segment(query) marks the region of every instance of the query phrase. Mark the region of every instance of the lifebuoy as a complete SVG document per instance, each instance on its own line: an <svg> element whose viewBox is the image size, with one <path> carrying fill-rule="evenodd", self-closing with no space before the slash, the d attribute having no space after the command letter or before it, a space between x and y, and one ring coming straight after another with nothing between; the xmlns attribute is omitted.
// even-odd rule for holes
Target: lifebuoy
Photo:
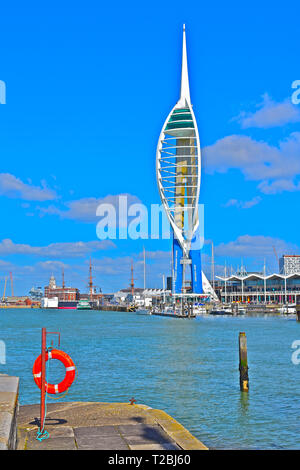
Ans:
<svg viewBox="0 0 300 470"><path fill-rule="evenodd" d="M64 365L66 369L66 374L63 380L58 384L52 384L45 382L45 388L46 392L50 394L54 394L61 393L65 391L70 387L74 380L75 376L75 366L72 360L69 355L62 351L53 349L46 352L46 361L49 359L56 359L61 361ZM41 365L42 359L40 354L35 361L32 370L35 383L41 390Z"/></svg>

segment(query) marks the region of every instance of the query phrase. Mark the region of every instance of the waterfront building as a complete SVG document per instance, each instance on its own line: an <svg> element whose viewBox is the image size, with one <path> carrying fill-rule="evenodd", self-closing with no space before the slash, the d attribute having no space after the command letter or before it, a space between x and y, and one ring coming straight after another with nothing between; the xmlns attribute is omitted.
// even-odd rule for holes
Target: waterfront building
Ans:
<svg viewBox="0 0 300 470"><path fill-rule="evenodd" d="M51 289L55 289L56 287L56 281L54 275L52 274L49 281L49 288Z"/></svg>
<svg viewBox="0 0 300 470"><path fill-rule="evenodd" d="M44 288L44 294L45 298L49 298L49 299L57 297L59 302L60 301L76 301L80 299L80 294L79 289L71 287L62 286L62 287L56 285L56 281L53 275L50 278L49 285Z"/></svg>
<svg viewBox="0 0 300 470"><path fill-rule="evenodd" d="M93 288L92 292L92 296L90 292L88 293L80 293L79 296L80 300L87 300L97 304L101 304L103 300L103 294L104 293L100 292L97 293L95 288Z"/></svg>
<svg viewBox="0 0 300 470"><path fill-rule="evenodd" d="M283 255L279 260L279 271L281 274L285 274L287 275L295 273L300 272L300 255Z"/></svg>
<svg viewBox="0 0 300 470"><path fill-rule="evenodd" d="M172 291L174 295L184 295L188 293L201 294L203 290L203 279L207 280L201 268L201 230L198 209L201 174L201 160L199 135L196 120L191 102L189 85L185 26L183 32L181 80L181 87L180 98L169 114L163 126L158 142L156 156L156 173L159 192L162 203L173 231L172 264Z"/></svg>
<svg viewBox="0 0 300 470"><path fill-rule="evenodd" d="M162 299L164 295L163 289L157 289L145 288L147 289L139 288L135 288L133 296L130 288L126 288L122 289L114 294L114 302L121 304L121 303L126 304L133 303L138 306L150 307L154 303L154 299ZM170 295L169 290L164 292Z"/></svg>
<svg viewBox="0 0 300 470"><path fill-rule="evenodd" d="M172 281L173 283L172 279L172 276L168 276L167 279L167 290L172 291Z"/></svg>
<svg viewBox="0 0 300 470"><path fill-rule="evenodd" d="M300 271L297 273L287 274L287 275L275 273L268 275L261 273L238 273L227 277L217 276L216 286L221 300L226 303L231 302L264 303L276 303L280 304L293 303L300 303Z"/></svg>
<svg viewBox="0 0 300 470"><path fill-rule="evenodd" d="M31 300L27 297L29 296L8 296L4 298L5 302L5 303L11 305L15 305L22 304L27 305L31 304Z"/></svg>
<svg viewBox="0 0 300 470"><path fill-rule="evenodd" d="M50 308L57 309L58 307L58 299L57 297L47 298L49 297L44 297L41 302L41 307L44 308Z"/></svg>

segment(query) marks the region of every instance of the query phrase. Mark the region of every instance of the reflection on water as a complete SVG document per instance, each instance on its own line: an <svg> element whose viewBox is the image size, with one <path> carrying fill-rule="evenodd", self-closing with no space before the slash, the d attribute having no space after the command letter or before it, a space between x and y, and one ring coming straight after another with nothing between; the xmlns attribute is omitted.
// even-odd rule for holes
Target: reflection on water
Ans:
<svg viewBox="0 0 300 470"><path fill-rule="evenodd" d="M291 360L293 340L300 339L300 324L293 319L276 317L205 317L187 320L137 315L133 313L82 311L58 311L31 309L10 310L0 310L0 339L6 342L7 365L0 365L0 372L20 376L20 404L36 403L39 399L39 391L32 379L32 365L40 350L40 327L45 326L51 331L61 331L61 348L69 354L77 365L79 376L63 401L128 401L131 397L154 408L161 408L176 418L209 447L218 448L280 448L300 448L299 426L300 402L300 366L295 366ZM247 337L250 393L241 393L239 388L238 351L238 333L245 330ZM62 374L58 368L51 367L53 380Z"/></svg>
<svg viewBox="0 0 300 470"><path fill-rule="evenodd" d="M240 406L241 416L247 416L248 412L249 404L249 393L245 392L241 392L240 395Z"/></svg>

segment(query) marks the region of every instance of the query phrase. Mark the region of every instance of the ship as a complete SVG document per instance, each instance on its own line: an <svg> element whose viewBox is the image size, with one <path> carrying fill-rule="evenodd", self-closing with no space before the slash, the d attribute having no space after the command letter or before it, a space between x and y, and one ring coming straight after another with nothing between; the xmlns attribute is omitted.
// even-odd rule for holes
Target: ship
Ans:
<svg viewBox="0 0 300 470"><path fill-rule="evenodd" d="M76 309L77 307L78 301L62 300L64 301L58 301L58 309Z"/></svg>
<svg viewBox="0 0 300 470"><path fill-rule="evenodd" d="M77 305L77 309L82 310L91 310L92 308L91 304L86 300L80 300Z"/></svg>

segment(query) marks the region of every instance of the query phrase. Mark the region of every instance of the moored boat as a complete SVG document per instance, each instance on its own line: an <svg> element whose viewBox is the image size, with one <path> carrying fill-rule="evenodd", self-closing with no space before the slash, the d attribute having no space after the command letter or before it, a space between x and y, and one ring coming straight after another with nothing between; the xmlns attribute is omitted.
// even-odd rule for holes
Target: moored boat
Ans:
<svg viewBox="0 0 300 470"><path fill-rule="evenodd" d="M90 303L86 300L80 300L77 305L77 310L91 310L92 308Z"/></svg>
<svg viewBox="0 0 300 470"><path fill-rule="evenodd" d="M58 301L58 309L76 309L77 307L77 301L71 301L67 300L65 301Z"/></svg>

